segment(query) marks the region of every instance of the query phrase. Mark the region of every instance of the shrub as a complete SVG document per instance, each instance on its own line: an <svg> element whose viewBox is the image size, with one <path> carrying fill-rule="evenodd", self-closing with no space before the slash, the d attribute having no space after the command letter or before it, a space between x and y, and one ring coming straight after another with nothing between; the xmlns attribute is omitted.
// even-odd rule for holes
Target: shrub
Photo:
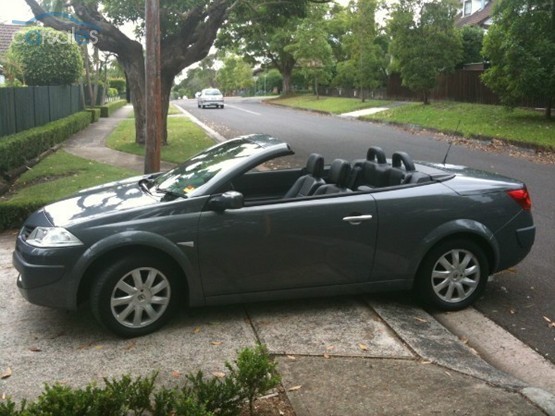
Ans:
<svg viewBox="0 0 555 416"><path fill-rule="evenodd" d="M62 32L49 28L33 26L16 34L10 46L8 54L20 64L22 69L23 82L29 85L69 85L78 80L83 70L83 62L77 42L68 41L69 33Z"/></svg>
<svg viewBox="0 0 555 416"><path fill-rule="evenodd" d="M90 124L91 120L91 115L87 112L80 112L65 118L31 129L9 136L4 137L0 141L0 174L4 174L12 170L22 166L30 160L36 157L53 146L64 141L73 134L81 130Z"/></svg>
<svg viewBox="0 0 555 416"><path fill-rule="evenodd" d="M99 108L88 108L84 111L91 113L91 123L93 123L99 121L101 112L101 109Z"/></svg>
<svg viewBox="0 0 555 416"><path fill-rule="evenodd" d="M118 90L118 94L123 94L126 90L126 80L123 78L112 78L110 79L109 80L109 86L110 88L114 88Z"/></svg>
<svg viewBox="0 0 555 416"><path fill-rule="evenodd" d="M259 346L254 349L246 348L240 352L234 366L226 362L226 366L230 371L230 375L222 380L217 378L205 379L202 372L187 376L189 384L180 389L163 387L156 391L154 386L157 373L145 378L139 377L134 380L129 376L124 376L120 379L104 379L105 387L101 388L91 383L84 389L74 389L58 383L52 386L46 385L44 391L35 402L28 403L24 401L18 406L9 397L0 402L0 416L18 416L51 415L61 416L86 415L118 416L127 414L162 416L170 415L205 416L231 416L240 414L242 404L248 395L265 393L269 389L275 387L280 381L265 347Z"/></svg>
<svg viewBox="0 0 555 416"><path fill-rule="evenodd" d="M122 107L128 104L126 100L117 100L119 101L114 101L107 104L103 106L95 107L99 109L100 109L100 116L103 118L110 117L113 113L113 112Z"/></svg>

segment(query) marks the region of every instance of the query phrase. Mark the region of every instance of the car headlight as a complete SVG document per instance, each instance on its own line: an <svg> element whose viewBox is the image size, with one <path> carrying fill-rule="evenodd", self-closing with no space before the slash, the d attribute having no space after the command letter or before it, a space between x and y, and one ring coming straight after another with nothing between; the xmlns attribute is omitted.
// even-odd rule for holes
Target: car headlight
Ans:
<svg viewBox="0 0 555 416"><path fill-rule="evenodd" d="M36 227L31 233L26 240L27 243L33 246L42 248L51 247L63 247L78 246L83 244L80 240L64 228L58 227Z"/></svg>

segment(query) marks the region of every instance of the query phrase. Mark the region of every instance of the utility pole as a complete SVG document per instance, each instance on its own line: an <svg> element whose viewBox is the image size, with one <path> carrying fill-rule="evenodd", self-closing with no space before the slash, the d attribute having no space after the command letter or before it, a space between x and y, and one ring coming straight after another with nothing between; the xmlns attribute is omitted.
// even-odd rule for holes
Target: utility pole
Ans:
<svg viewBox="0 0 555 416"><path fill-rule="evenodd" d="M146 130L145 153L145 173L152 173L160 171L160 155L162 136L161 78L160 41L160 0L146 0L145 4L146 28L146 63L145 67L146 77Z"/></svg>

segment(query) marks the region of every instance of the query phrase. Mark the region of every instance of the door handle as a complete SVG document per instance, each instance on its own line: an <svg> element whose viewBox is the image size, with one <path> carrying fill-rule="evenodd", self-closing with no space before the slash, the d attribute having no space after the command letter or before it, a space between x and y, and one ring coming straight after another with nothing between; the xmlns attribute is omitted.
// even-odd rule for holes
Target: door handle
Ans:
<svg viewBox="0 0 555 416"><path fill-rule="evenodd" d="M352 224L355 225L359 224L364 221L368 221L372 220L373 216L369 214L367 215L363 215L347 216L343 218L343 220Z"/></svg>

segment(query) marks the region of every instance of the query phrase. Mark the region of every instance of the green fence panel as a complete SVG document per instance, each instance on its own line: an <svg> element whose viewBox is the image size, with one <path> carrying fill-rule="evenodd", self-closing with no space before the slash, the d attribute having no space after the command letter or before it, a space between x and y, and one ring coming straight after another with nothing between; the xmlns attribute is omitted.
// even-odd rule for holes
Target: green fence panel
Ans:
<svg viewBox="0 0 555 416"><path fill-rule="evenodd" d="M0 137L10 135L16 133L16 121L14 101L14 88L0 88Z"/></svg>
<svg viewBox="0 0 555 416"><path fill-rule="evenodd" d="M52 121L50 113L49 96L49 87L45 86L40 86L36 87L33 87L35 91L34 99L35 97L34 106L36 126L40 126Z"/></svg>
<svg viewBox="0 0 555 416"><path fill-rule="evenodd" d="M34 109L35 111L34 102L34 88L19 88L15 89L14 99L16 119L16 128L17 132L23 131L31 128L36 127Z"/></svg>

